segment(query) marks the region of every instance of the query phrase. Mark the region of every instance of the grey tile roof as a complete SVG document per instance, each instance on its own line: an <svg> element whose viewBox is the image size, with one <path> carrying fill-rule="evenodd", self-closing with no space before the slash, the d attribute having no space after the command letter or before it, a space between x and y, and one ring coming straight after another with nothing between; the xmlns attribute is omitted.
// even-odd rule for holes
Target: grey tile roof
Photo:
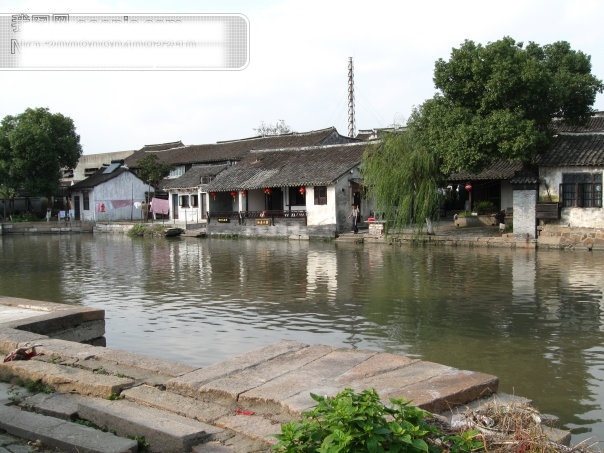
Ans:
<svg viewBox="0 0 604 453"><path fill-rule="evenodd" d="M548 167L559 166L604 166L604 134L560 134L555 139L551 147L544 153L537 158L536 163L540 166Z"/></svg>
<svg viewBox="0 0 604 453"><path fill-rule="evenodd" d="M274 149L292 147L322 145L336 143L356 142L358 140L340 135L334 127L302 133L293 133L271 136L261 136L229 141L223 141L211 144L180 146L164 149L141 149L126 159L126 164L131 168L137 168L138 161L147 154L153 153L159 157L160 161L173 165L226 162L239 160L251 150L256 149Z"/></svg>
<svg viewBox="0 0 604 453"><path fill-rule="evenodd" d="M562 133L566 132L571 133L600 132L604 132L604 112L597 112L591 116L587 124L583 126L572 126L565 123L559 120L554 120L554 125L555 129L558 133Z"/></svg>
<svg viewBox="0 0 604 453"><path fill-rule="evenodd" d="M173 189L179 189L192 188L200 186L202 177L214 177L229 166L226 165L196 165L191 168L183 175L177 178L171 179L164 179L160 184L160 188L164 190Z"/></svg>
<svg viewBox="0 0 604 453"><path fill-rule="evenodd" d="M513 161L501 160L496 162L489 167L478 173L461 172L450 175L447 180L451 182L477 181L480 180L506 180L514 177L517 173L523 169L523 164L518 161Z"/></svg>
<svg viewBox="0 0 604 453"><path fill-rule="evenodd" d="M184 146L184 144L179 139L179 141L163 143L159 144L153 144L145 145L138 151L149 152L158 151L175 148Z"/></svg>
<svg viewBox="0 0 604 453"><path fill-rule="evenodd" d="M91 189L122 174L126 172L130 172L128 168L120 167L114 171L110 173L104 173L106 167L99 170L89 177L73 185L68 187L68 191L77 191L87 189Z"/></svg>
<svg viewBox="0 0 604 453"><path fill-rule="evenodd" d="M345 144L292 148L273 150L252 151L238 163L221 173L207 186L207 190L216 191L249 190L262 188L329 185L356 166L360 164L364 151L371 142L358 142Z"/></svg>

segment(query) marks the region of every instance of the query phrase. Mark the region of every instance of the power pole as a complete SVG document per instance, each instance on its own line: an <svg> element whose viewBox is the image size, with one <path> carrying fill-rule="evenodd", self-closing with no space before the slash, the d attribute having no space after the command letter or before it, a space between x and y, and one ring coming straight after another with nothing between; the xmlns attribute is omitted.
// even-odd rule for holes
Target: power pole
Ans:
<svg viewBox="0 0 604 453"><path fill-rule="evenodd" d="M348 137L354 137L356 132L355 117L354 94L354 80L353 61L352 57L349 57L348 64Z"/></svg>

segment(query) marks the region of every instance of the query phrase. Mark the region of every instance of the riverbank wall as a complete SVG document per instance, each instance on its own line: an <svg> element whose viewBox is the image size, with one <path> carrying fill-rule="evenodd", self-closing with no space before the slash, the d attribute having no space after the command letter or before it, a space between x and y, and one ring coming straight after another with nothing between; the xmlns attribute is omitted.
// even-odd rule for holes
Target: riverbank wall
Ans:
<svg viewBox="0 0 604 453"><path fill-rule="evenodd" d="M372 351L305 344L293 341L283 341L204 367L197 367L94 345L104 328L104 311L8 297L0 297L0 353L7 354L20 348L35 352L29 359L0 362L0 382L17 384L32 381L40 391L32 394L8 388L4 399L0 384L0 429L12 435L64 451L111 452L137 452L141 441L149 452L271 452L282 423L300 419L302 413L317 404L310 394L333 396L347 387L357 391L373 387L386 403L391 398L402 398L447 420L488 401L506 405L525 399L497 393L498 377L475 371L463 370L404 356ZM570 433L545 427L548 436L555 442L569 444Z"/></svg>
<svg viewBox="0 0 604 453"><path fill-rule="evenodd" d="M429 235L424 231L420 232L410 229L398 231L391 231L386 236L381 229L362 228L358 234L344 233L330 238L337 241L363 243L399 245L403 243L460 247L490 247L536 249L555 249L597 251L604 251L604 228L576 228L565 225L546 224L538 226L536 240L527 236L499 230L498 226L479 224L469 226L461 225L457 222L444 221L435 225L435 234ZM55 222L29 222L0 224L0 234L62 234L83 233L106 234L127 234L138 222L95 223L74 221L70 222ZM205 224L183 225L176 223L165 223L166 227L179 226L186 230L184 236L195 237L242 238L252 238L298 240L327 239L326 232L291 230L267 226L257 227L245 227L231 226L230 229L212 232Z"/></svg>

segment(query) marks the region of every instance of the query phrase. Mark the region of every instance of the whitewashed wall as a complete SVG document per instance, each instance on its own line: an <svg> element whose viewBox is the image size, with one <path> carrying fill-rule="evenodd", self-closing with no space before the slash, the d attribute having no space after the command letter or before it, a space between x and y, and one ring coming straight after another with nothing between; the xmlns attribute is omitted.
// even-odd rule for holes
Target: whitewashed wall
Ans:
<svg viewBox="0 0 604 453"><path fill-rule="evenodd" d="M541 200L547 200L550 195L556 203L560 198L559 187L562 182L562 173L600 173L604 172L604 167L587 168L583 167L559 167L557 168L539 168L541 182L539 190L539 196ZM600 228L604 227L604 208L576 208L561 208L561 217L559 224L580 228Z"/></svg>
<svg viewBox="0 0 604 453"><path fill-rule="evenodd" d="M129 172L125 172L120 175L95 187L89 193L89 210L83 210L83 192L74 192L73 195L78 195L80 204L80 214L81 220L90 221L142 220L142 212L140 208L136 208L134 203L141 202L145 199L145 194L148 189L148 185ZM115 200L131 203L126 206L115 208L108 203ZM105 203L106 207L105 212L97 212L97 207L99 203Z"/></svg>

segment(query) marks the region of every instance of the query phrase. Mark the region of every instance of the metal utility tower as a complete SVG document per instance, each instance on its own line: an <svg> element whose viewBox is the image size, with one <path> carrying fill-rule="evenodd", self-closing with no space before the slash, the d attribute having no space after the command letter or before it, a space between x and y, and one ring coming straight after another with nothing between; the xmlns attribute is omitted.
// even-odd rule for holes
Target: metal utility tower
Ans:
<svg viewBox="0 0 604 453"><path fill-rule="evenodd" d="M356 132L355 117L354 94L354 80L353 61L352 57L349 57L348 66L348 137L354 137Z"/></svg>

